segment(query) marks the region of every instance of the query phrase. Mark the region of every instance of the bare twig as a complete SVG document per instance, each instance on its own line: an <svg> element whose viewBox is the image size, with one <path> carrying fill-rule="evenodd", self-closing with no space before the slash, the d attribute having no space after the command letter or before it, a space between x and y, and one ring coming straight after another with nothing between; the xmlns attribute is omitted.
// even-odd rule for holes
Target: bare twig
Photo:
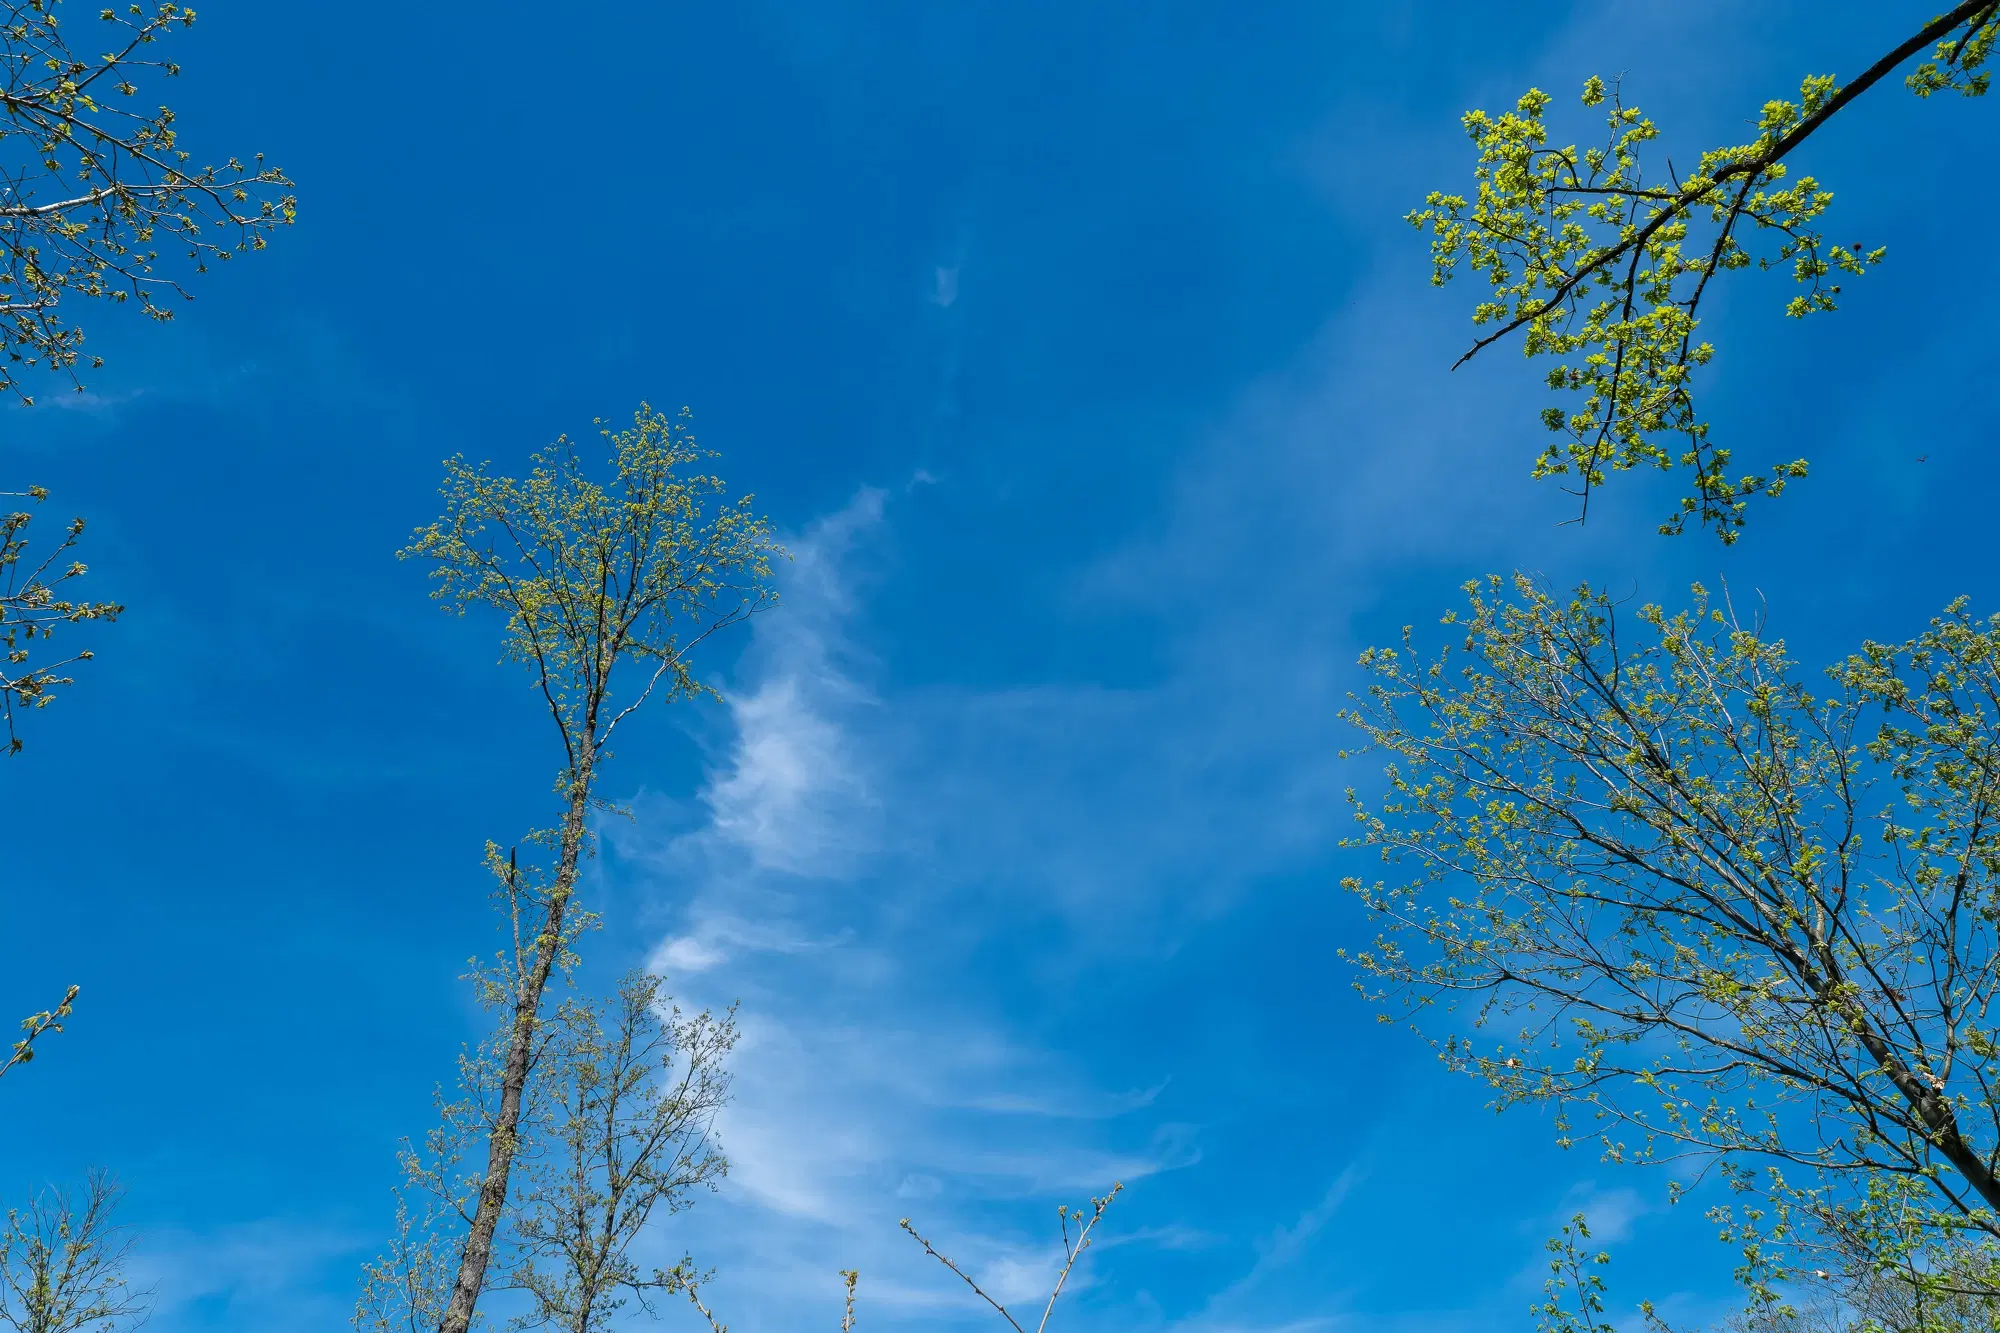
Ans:
<svg viewBox="0 0 2000 1333"><path fill-rule="evenodd" d="M1091 1198L1092 1207L1089 1214L1059 1206L1058 1212L1065 1262L1058 1274L1035 1333L1045 1333L1057 1302L1076 1264L1091 1243L1091 1234L1116 1196L1122 1191L1122 1183L1116 1182L1105 1196ZM939 1251L905 1218L899 1223L930 1255L959 1277L972 1291L993 1308L1019 1333L1027 1332L1004 1306L981 1288L978 1283L946 1255ZM1075 1242L1071 1242L1068 1229L1072 1221L1081 1224ZM852 1282L850 1278L850 1316L852 1299Z"/></svg>
<svg viewBox="0 0 2000 1333"><path fill-rule="evenodd" d="M933 1245L916 1230L908 1218L900 1220L900 1226L923 1246L925 1251L962 1279L973 1292L990 1305L1019 1333L1026 1332L1004 1306L983 1290L976 1281L962 1270L947 1256L935 1249Z"/></svg>
<svg viewBox="0 0 2000 1333"><path fill-rule="evenodd" d="M1056 1303L1077 1260L1091 1243L1090 1236L1112 1201L1122 1190L1122 1182L1115 1182L1107 1196L1092 1199L1092 1213L1086 1222L1080 1211L1064 1215L1062 1225L1066 1255L1066 1262L1058 1277L1037 1330L1041 1333L1046 1329ZM1068 1243L1067 1228L1070 1220L1083 1222L1076 1244L1072 1247Z"/></svg>

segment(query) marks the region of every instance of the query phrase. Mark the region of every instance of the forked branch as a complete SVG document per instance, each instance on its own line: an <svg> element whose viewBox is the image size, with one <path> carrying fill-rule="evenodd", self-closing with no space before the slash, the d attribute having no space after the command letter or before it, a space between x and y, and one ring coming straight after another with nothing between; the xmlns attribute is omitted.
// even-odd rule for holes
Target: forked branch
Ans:
<svg viewBox="0 0 2000 1333"><path fill-rule="evenodd" d="M1056 1305L1076 1264L1091 1244L1092 1233L1111 1203L1122 1190L1122 1183L1116 1182L1105 1196L1092 1198L1090 1213L1059 1206L1058 1211L1065 1262L1058 1274L1035 1333L1045 1333ZM916 1230L908 1218L903 1218L899 1224L931 1256L960 1278L974 1293L994 1309L1019 1333L1027 1332L1005 1306L988 1293L967 1273ZM1069 1230L1072 1223L1078 1226L1076 1237L1072 1241Z"/></svg>

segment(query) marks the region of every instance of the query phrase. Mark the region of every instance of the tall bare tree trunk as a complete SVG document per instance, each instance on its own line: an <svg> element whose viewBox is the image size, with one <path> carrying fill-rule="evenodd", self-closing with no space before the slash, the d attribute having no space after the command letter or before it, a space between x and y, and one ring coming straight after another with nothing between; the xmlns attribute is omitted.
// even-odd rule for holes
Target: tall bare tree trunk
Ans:
<svg viewBox="0 0 2000 1333"><path fill-rule="evenodd" d="M489 1142L489 1158L452 1292L438 1333L467 1333L484 1281L507 1196L512 1165L519 1145L518 1128L543 995L559 950L568 902L572 896L586 830L593 758L588 741L578 749L583 757L569 791L569 802L562 826L556 870L541 934L536 939L532 965L519 982L502 1081L498 1115Z"/></svg>

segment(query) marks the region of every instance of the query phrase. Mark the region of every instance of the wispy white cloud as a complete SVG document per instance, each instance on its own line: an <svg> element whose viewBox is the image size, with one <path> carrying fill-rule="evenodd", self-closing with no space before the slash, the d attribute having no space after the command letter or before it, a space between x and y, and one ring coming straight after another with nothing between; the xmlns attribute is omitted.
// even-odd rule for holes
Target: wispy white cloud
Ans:
<svg viewBox="0 0 2000 1333"><path fill-rule="evenodd" d="M940 265L934 269L934 282L931 300L941 308L949 308L956 302L959 292L959 267L955 265L949 266Z"/></svg>
<svg viewBox="0 0 2000 1333"><path fill-rule="evenodd" d="M795 679L769 682L752 695L731 702L731 710L739 735L737 760L727 777L711 786L706 796L714 812L713 830L722 839L748 851L755 867L801 873L822 865L841 848L836 809L845 800L865 799L866 792L842 751L842 735L836 726L816 713Z"/></svg>
<svg viewBox="0 0 2000 1333"><path fill-rule="evenodd" d="M695 839L717 841L747 853L751 868L826 876L866 852L875 803L863 763L841 725L840 715L873 702L840 663L847 646L841 625L851 599L839 573L841 562L859 537L881 522L885 493L867 487L842 510L812 525L793 546L794 565L787 572L785 613L758 624L756 685L728 697L735 738L728 760L702 792L712 821Z"/></svg>
<svg viewBox="0 0 2000 1333"><path fill-rule="evenodd" d="M863 1263L871 1303L945 1318L979 1314L894 1226L908 1210L953 1236L958 1258L1012 1300L1049 1280L1056 1239L999 1225L990 1210L1072 1201L1199 1161L1199 1131L1159 1115L1163 1078L1137 1089L1101 1089L1068 1061L1018 1039L989 1014L936 1001L938 979L913 943L932 935L930 913L967 889L936 845L960 821L967 792L952 789L959 758L919 744L961 701L877 697L871 660L849 638L857 603L856 565L885 519L885 494L867 490L793 540L781 613L761 620L727 703L730 730L695 804L696 824L669 817L608 831L621 860L673 896L676 924L652 955L684 1000L717 1005L740 1000L735 1099L718 1126L733 1165L725 1195L703 1224L707 1260L758 1279L745 1288L724 1280L717 1295L768 1313L822 1300L825 1274ZM1146 1232L1161 1245L1186 1243L1181 1231Z"/></svg>

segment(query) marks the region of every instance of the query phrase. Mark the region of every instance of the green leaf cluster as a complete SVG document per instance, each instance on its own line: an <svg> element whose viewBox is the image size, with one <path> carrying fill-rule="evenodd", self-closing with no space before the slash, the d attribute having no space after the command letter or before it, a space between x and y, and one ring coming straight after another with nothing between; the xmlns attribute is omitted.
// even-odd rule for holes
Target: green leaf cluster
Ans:
<svg viewBox="0 0 2000 1333"><path fill-rule="evenodd" d="M1534 462L1535 478L1566 478L1585 516L1594 491L1616 473L1647 467L1686 475L1686 489L1660 531L1677 534L1692 522L1733 543L1744 525L1751 497L1778 495L1808 468L1787 440L1760 471L1741 471L1697 404L1696 380L1717 352L1701 331L1703 305L1717 276L1750 268L1788 270L1797 288L1784 309L1794 319L1836 309L1843 279L1860 276L1885 258L1883 248L1830 240L1824 219L1834 195L1813 175L1792 176L1785 159L1834 115L1919 52L1932 52L1904 81L1920 97L1948 89L1976 97L1988 87L1987 61L2000 30L2000 3L1969 0L1927 24L1845 86L1826 74L1804 78L1796 98L1765 102L1749 142L1706 149L1689 158L1653 160L1661 130L1601 77L1585 81L1580 102L1605 116L1605 133L1588 147L1550 141L1548 93L1532 88L1504 113L1468 112L1463 123L1478 152L1472 194L1434 190L1407 221L1429 235L1434 285L1470 271L1488 290L1473 306L1474 341L1460 362L1517 333L1525 356L1551 360L1544 380L1562 399L1541 414L1552 439Z"/></svg>
<svg viewBox="0 0 2000 1333"><path fill-rule="evenodd" d="M713 692L694 672L688 653L702 641L773 603L772 560L785 554L749 497L718 503L726 488L720 478L692 470L715 455L697 445L685 409L675 418L642 404L629 428L599 430L606 447L605 479L600 477L566 436L533 457L530 473L515 480L456 456L446 463L444 516L418 531L400 555L432 563L436 598L458 611L482 605L504 617L504 657L526 666L563 736L568 778L589 772L620 722L651 698L668 700ZM642 683L622 706L613 705L613 669L626 660L637 664Z"/></svg>
<svg viewBox="0 0 2000 1333"><path fill-rule="evenodd" d="M58 626L115 620L124 608L117 603L71 598L64 587L88 573L86 565L69 557L86 528L82 518L71 519L54 545L38 558L31 558L28 531L34 515L24 510L0 514L0 720L5 722L8 754L16 753L24 746L17 727L17 710L40 709L55 701L57 690L74 683L67 669L93 656L86 648L52 660L36 660L36 649L47 645ZM35 487L27 495L37 504L47 497L45 491Z"/></svg>
<svg viewBox="0 0 2000 1333"><path fill-rule="evenodd" d="M165 106L140 107L143 84L179 74L179 66L152 54L156 43L196 19L191 8L166 0L103 9L96 17L111 49L86 55L72 48L57 0L13 0L0 6L0 349L0 389L28 397L19 372L34 367L75 375L83 336L64 308L68 298L134 303L153 319L171 319L165 297L189 295L171 264L196 274L241 252L263 248L271 231L295 220L296 202L286 175L261 158L200 165L180 143L174 112Z"/></svg>
<svg viewBox="0 0 2000 1333"><path fill-rule="evenodd" d="M1408 220L1431 235L1432 281L1441 286L1462 268L1477 274L1492 290L1472 312L1475 327L1492 328L1475 350L1519 330L1526 356L1554 358L1545 382L1574 403L1545 409L1543 423L1554 436L1535 463L1535 477L1572 476L1584 506L1610 473L1645 466L1692 473L1692 489L1661 529L1678 533L1691 518L1733 541L1751 496L1780 494L1788 480L1805 475L1803 459L1779 460L1760 473L1731 474L1731 450L1716 443L1693 395L1695 373L1713 359L1714 346L1699 336L1699 311L1713 277L1746 267L1786 267L1803 290L1786 307L1794 318L1835 308L1841 275L1859 275L1884 257L1883 250L1829 243L1819 223L1833 197L1813 176L1791 180L1772 148L1824 105L1834 90L1831 78L1808 78L1797 101L1768 102L1751 143L1705 151L1687 176L1649 175L1642 154L1660 136L1656 124L1595 76L1583 87L1582 104L1605 112L1606 132L1599 144L1551 146L1545 115L1551 97L1532 89L1507 113L1468 112L1464 124L1479 151L1473 197L1436 192Z"/></svg>

